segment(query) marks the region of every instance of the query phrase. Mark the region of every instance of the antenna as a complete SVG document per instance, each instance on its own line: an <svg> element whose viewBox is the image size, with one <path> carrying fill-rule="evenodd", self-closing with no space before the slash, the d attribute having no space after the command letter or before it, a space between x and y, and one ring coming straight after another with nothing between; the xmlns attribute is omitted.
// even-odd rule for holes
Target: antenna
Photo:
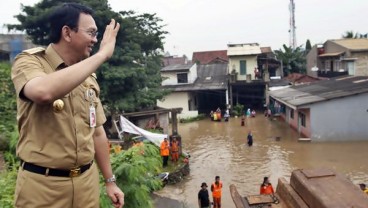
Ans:
<svg viewBox="0 0 368 208"><path fill-rule="evenodd" d="M294 49L295 49L297 45L296 40L296 34L295 17L295 5L294 0L290 0L289 8L290 14L290 19L289 42L289 46Z"/></svg>

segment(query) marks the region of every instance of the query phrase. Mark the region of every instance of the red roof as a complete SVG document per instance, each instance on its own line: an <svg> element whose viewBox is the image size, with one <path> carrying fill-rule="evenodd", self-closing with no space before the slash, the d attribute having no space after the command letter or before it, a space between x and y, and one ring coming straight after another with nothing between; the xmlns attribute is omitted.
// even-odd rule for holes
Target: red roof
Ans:
<svg viewBox="0 0 368 208"><path fill-rule="evenodd" d="M183 64L188 64L188 61L186 57L176 57L171 56L167 57L163 57L162 62L164 67L172 65Z"/></svg>
<svg viewBox="0 0 368 208"><path fill-rule="evenodd" d="M299 83L297 84L306 83L310 83L315 82L321 80L321 79L304 74L296 73L292 73L290 74L285 78L288 80L293 83Z"/></svg>
<svg viewBox="0 0 368 208"><path fill-rule="evenodd" d="M192 62L195 63L204 64L208 64L212 62L218 62L227 63L228 61L227 50L219 50L217 51L213 51L195 52L193 53Z"/></svg>

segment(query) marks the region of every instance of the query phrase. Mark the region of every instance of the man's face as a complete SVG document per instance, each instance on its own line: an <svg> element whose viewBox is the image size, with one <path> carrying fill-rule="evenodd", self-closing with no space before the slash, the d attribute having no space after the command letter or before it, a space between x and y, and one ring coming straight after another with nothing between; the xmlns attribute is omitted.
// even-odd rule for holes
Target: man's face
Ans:
<svg viewBox="0 0 368 208"><path fill-rule="evenodd" d="M96 42L97 44L97 36L96 38L97 27L94 20L92 16L87 14L81 13L79 17L78 26L78 27L74 35L71 43L71 47L76 51L76 54L81 60L86 58L90 56L93 47Z"/></svg>

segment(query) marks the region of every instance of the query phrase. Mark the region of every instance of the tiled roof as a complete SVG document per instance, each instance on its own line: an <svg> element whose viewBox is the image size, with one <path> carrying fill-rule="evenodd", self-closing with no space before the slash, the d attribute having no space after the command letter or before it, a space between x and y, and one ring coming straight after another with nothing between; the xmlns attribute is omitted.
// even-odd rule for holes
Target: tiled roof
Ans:
<svg viewBox="0 0 368 208"><path fill-rule="evenodd" d="M304 74L296 73L292 73L288 75L285 79L289 80L290 82L297 83L309 83L318 81L321 79L314 77Z"/></svg>
<svg viewBox="0 0 368 208"><path fill-rule="evenodd" d="M335 79L323 80L316 82L291 87L274 91L270 91L270 96L283 103L291 107L295 107L295 108L314 103L321 102L333 99L355 95L363 93L368 93L368 76L348 76L344 77L340 77Z"/></svg>
<svg viewBox="0 0 368 208"><path fill-rule="evenodd" d="M224 62L228 62L227 50L219 50L217 51L211 51L195 52L193 53L192 62L195 63L204 64L208 64L212 62L217 59L218 60L223 60Z"/></svg>
<svg viewBox="0 0 368 208"><path fill-rule="evenodd" d="M167 57L163 57L162 62L163 60L163 64L164 68L166 66L180 64L188 64L188 61L186 57L174 57L171 56Z"/></svg>
<svg viewBox="0 0 368 208"><path fill-rule="evenodd" d="M329 40L331 41L342 46L346 48L355 51L353 50L362 51L368 51L368 40L367 38L363 38L357 39L350 38L348 39L343 39L333 40Z"/></svg>

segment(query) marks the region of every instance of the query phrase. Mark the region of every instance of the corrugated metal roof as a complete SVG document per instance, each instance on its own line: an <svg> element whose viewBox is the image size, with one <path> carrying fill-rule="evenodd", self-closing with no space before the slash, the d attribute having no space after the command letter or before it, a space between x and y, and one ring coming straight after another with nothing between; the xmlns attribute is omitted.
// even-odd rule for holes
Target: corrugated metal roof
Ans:
<svg viewBox="0 0 368 208"><path fill-rule="evenodd" d="M289 87L289 88L272 91L269 92L270 96L283 103L289 106L294 107L299 107L317 102L321 102L333 99L364 93L368 93L368 76L348 76L348 77L326 80L324 80L307 84Z"/></svg>
<svg viewBox="0 0 368 208"><path fill-rule="evenodd" d="M163 87L171 89L174 91L189 91L212 90L226 90L227 88L227 66L229 66L225 63L217 63L215 64L197 65L197 75L198 77L194 83L195 84L186 84L165 86Z"/></svg>
<svg viewBox="0 0 368 208"><path fill-rule="evenodd" d="M181 71L188 70L194 65L192 64L177 64L173 65L170 65L165 67L161 69L161 72L176 71Z"/></svg>

